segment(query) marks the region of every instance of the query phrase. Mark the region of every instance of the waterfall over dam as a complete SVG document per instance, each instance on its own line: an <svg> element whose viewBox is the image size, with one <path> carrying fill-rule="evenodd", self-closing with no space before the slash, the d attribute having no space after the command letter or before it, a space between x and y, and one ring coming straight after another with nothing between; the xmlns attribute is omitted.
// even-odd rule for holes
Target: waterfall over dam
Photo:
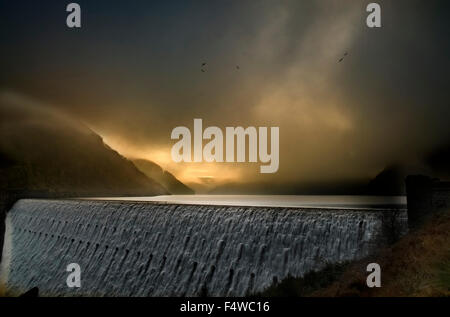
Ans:
<svg viewBox="0 0 450 317"><path fill-rule="evenodd" d="M250 207L107 201L22 199L16 202L7 215L0 277L2 285L11 293L20 293L38 286L41 296L244 296L262 291L276 281L280 281L289 276L299 277L310 271L324 268L327 264L359 259L368 255L404 234L407 229L407 210L373 210L353 209ZM78 263L81 269L81 288L70 288L65 284L69 273L65 268L71 263Z"/></svg>

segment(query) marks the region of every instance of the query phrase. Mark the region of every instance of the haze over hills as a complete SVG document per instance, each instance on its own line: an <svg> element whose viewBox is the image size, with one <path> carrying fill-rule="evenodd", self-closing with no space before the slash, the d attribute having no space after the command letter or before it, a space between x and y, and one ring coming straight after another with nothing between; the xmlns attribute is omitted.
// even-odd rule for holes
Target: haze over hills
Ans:
<svg viewBox="0 0 450 317"><path fill-rule="evenodd" d="M132 161L140 171L141 171L150 178L154 179L156 181L166 188L169 192L173 194L186 195L195 194L194 190L187 186L181 182L173 175L169 172L165 170L155 163L151 161L143 159L133 159Z"/></svg>
<svg viewBox="0 0 450 317"><path fill-rule="evenodd" d="M0 94L0 188L9 188L23 190L41 190L59 193L67 193L79 196L97 196L101 195L118 196L148 196L172 193L185 195L194 194L194 190L181 182L172 174L151 161L140 159L128 160L105 144L100 136L84 125L52 108L38 104L16 96L11 98ZM406 163L389 164L371 179L360 179L326 183L319 181L312 183L285 183L263 182L242 182L219 184L209 183L199 190L195 187L196 191L207 194L242 194L339 195L397 195L405 193L404 182L405 177L410 174L423 174L447 180L450 174L449 161L450 146L441 146L423 155L424 159L420 162L413 165Z"/></svg>
<svg viewBox="0 0 450 317"><path fill-rule="evenodd" d="M219 185L206 192L209 194L257 194L278 195L282 194L295 195L376 195L381 196L402 195L406 195L405 180L408 175L419 174L426 175L444 180L450 179L450 144L438 148L425 155L425 159L418 163L414 164L409 164L404 162L389 164L371 179L360 179L335 182L298 183L290 184L256 183L230 183Z"/></svg>
<svg viewBox="0 0 450 317"><path fill-rule="evenodd" d="M446 181L450 180L450 141L433 149L429 152L424 154L421 160L417 164L400 163L392 164L387 166L373 179L369 182L367 190L368 194L381 195L402 195L406 193L405 184L405 180L408 175L419 174L425 175Z"/></svg>
<svg viewBox="0 0 450 317"><path fill-rule="evenodd" d="M74 195L153 195L168 194L167 190L156 181L146 176L135 167L133 163L106 145L100 136L87 127L52 108L34 103L18 96L0 95L0 176L0 187L21 190L40 190L61 193L70 193Z"/></svg>

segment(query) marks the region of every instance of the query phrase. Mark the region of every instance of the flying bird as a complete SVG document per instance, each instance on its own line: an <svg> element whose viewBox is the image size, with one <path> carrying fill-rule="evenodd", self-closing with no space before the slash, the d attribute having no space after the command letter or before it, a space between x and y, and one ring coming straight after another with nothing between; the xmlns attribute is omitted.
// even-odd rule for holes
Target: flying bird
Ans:
<svg viewBox="0 0 450 317"><path fill-rule="evenodd" d="M207 71L203 68L208 65L206 64L208 63L204 62L201 64L201 70L202 72L206 72Z"/></svg>
<svg viewBox="0 0 450 317"><path fill-rule="evenodd" d="M237 65L236 68L238 71L240 69L239 65Z"/></svg>
<svg viewBox="0 0 450 317"><path fill-rule="evenodd" d="M348 54L348 52L345 52L343 56L339 59L338 63L342 62L344 59Z"/></svg>

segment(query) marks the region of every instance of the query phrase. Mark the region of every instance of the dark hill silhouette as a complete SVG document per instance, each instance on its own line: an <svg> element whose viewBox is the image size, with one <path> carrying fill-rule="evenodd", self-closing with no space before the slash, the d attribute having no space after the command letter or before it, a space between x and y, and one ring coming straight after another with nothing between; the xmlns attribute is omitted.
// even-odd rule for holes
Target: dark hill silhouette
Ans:
<svg viewBox="0 0 450 317"><path fill-rule="evenodd" d="M167 189L170 193L174 194L183 195L195 194L194 190L193 190L180 181L168 171L164 170L157 164L151 161L143 159L134 159L133 162L139 170L149 177L155 180Z"/></svg>
<svg viewBox="0 0 450 317"><path fill-rule="evenodd" d="M445 179L450 179L450 142L448 144L438 147L425 156L425 162L427 166L431 169L433 176Z"/></svg>
<svg viewBox="0 0 450 317"><path fill-rule="evenodd" d="M168 193L161 185L146 176L136 168L134 164L106 145L100 136L87 127L49 107L38 105L25 100L0 98L0 187L4 189L25 190L40 190L52 192L86 196L105 195L156 195Z"/></svg>
<svg viewBox="0 0 450 317"><path fill-rule="evenodd" d="M430 175L431 173L430 168L423 163L410 164L402 163L394 163L388 165L369 182L367 186L367 194L372 195L406 195L406 190L405 181L407 176L417 174Z"/></svg>
<svg viewBox="0 0 450 317"><path fill-rule="evenodd" d="M404 181L407 174L406 169L400 165L390 165L384 169L373 179L369 182L368 187L368 194L375 195L405 195L405 186Z"/></svg>

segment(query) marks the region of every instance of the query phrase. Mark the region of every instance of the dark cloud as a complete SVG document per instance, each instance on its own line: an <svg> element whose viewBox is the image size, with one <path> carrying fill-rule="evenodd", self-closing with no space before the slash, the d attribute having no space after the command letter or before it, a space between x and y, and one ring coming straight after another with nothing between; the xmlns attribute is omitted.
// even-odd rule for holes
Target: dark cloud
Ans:
<svg viewBox="0 0 450 317"><path fill-rule="evenodd" d="M415 160L417 156L449 138L447 76L449 69L447 1L379 1L382 7L382 29L370 29L365 26L365 7L370 1L175 1L157 4L139 0L130 4L124 1L81 1L83 24L82 30L70 30L65 27L64 3L9 2L0 4L2 50L0 88L19 92L53 104L78 117L124 154L154 159L180 175L192 167L199 177L220 172L218 168L169 164L170 132L177 125L192 125L193 118L203 118L206 125L229 126L280 125L281 149L279 174L259 176L257 167L235 167L237 178L283 182L369 178L393 161ZM208 62L207 72L201 72L201 62ZM347 50L349 55L339 64L339 59Z"/></svg>

